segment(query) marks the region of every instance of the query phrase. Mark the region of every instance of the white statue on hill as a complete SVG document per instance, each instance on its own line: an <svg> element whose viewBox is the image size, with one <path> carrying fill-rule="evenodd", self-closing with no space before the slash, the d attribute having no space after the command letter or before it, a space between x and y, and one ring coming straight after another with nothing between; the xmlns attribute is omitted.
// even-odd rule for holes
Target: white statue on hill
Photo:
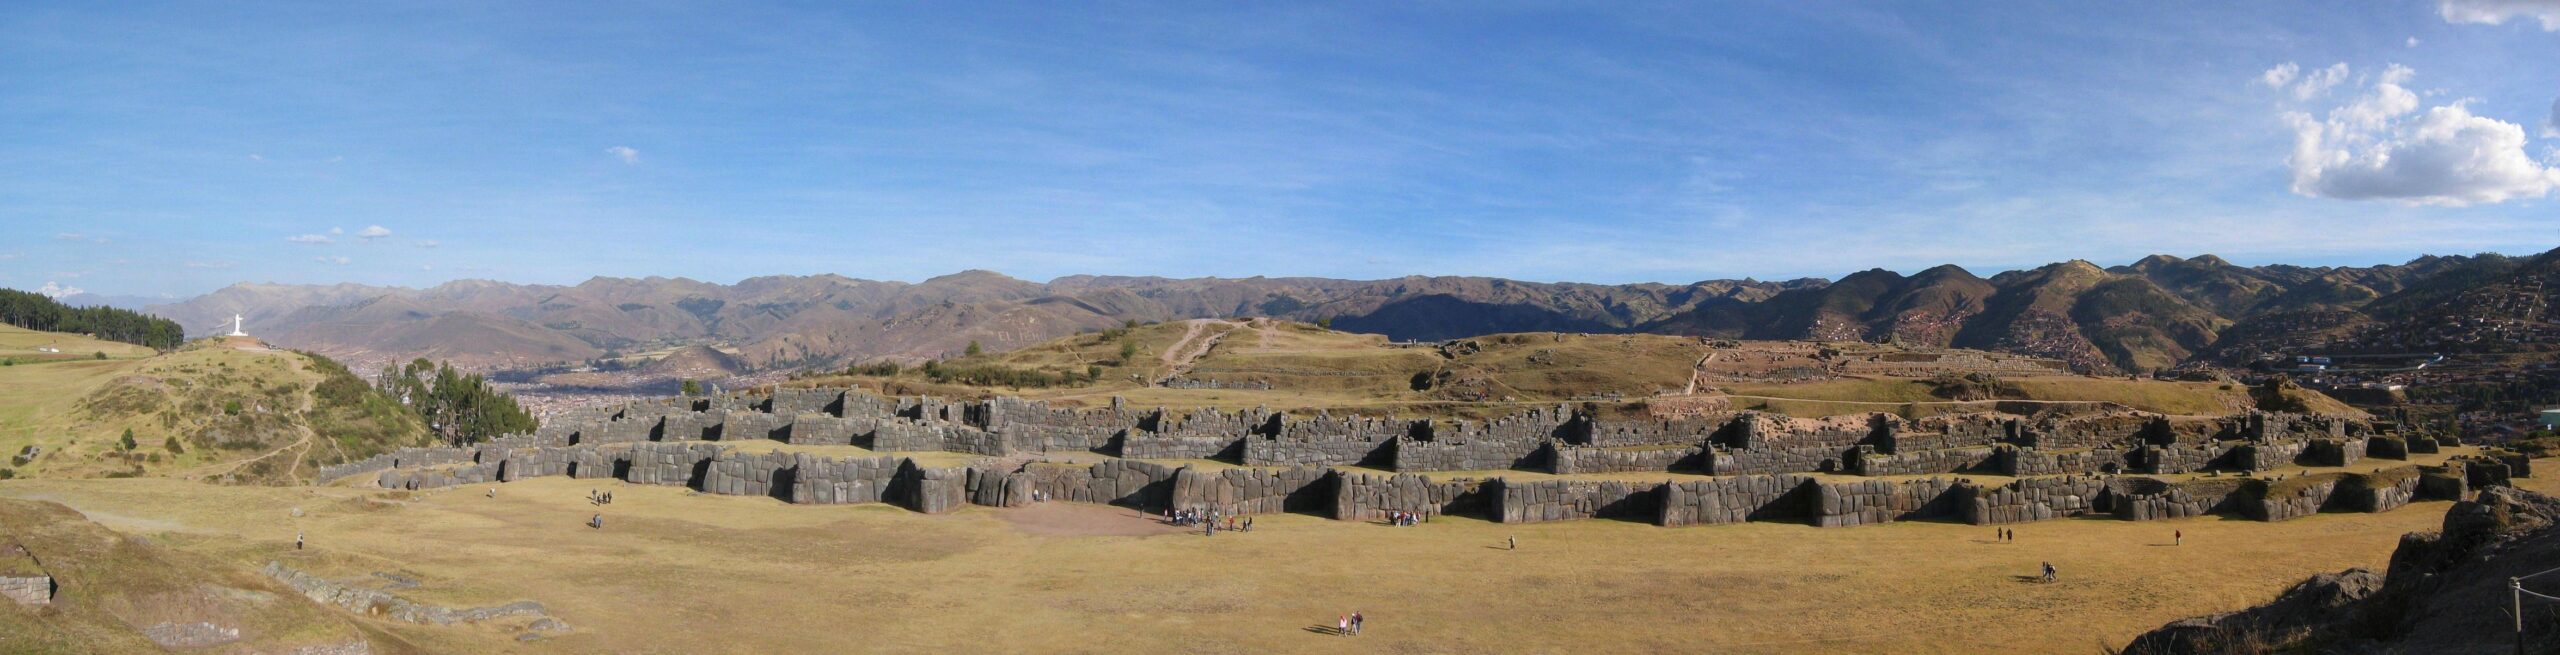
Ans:
<svg viewBox="0 0 2560 655"><path fill-rule="evenodd" d="M235 314L234 328L228 336L235 337L244 337L248 336L242 330L242 318L240 314Z"/></svg>

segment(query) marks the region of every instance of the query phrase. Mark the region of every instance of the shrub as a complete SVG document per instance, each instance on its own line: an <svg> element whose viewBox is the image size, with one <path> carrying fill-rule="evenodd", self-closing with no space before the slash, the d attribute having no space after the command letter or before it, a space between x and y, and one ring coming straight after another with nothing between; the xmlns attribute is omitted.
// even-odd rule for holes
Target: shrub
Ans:
<svg viewBox="0 0 2560 655"><path fill-rule="evenodd" d="M243 410L243 406L238 400L234 399L225 401L223 409L226 416L238 416Z"/></svg>
<svg viewBox="0 0 2560 655"><path fill-rule="evenodd" d="M167 438L164 444L164 449L173 454L182 454L186 451L180 441L174 435Z"/></svg>
<svg viewBox="0 0 2560 655"><path fill-rule="evenodd" d="M121 450L128 451L134 450L138 445L132 429L127 428L123 433L118 443Z"/></svg>

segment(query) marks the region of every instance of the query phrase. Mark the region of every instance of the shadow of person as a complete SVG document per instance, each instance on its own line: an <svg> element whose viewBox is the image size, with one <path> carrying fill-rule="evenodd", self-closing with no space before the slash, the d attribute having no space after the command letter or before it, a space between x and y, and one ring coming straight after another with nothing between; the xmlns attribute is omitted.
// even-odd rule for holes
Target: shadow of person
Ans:
<svg viewBox="0 0 2560 655"><path fill-rule="evenodd" d="M1314 633L1332 636L1339 636L1343 633L1339 628L1332 626L1320 625L1305 626L1304 630Z"/></svg>

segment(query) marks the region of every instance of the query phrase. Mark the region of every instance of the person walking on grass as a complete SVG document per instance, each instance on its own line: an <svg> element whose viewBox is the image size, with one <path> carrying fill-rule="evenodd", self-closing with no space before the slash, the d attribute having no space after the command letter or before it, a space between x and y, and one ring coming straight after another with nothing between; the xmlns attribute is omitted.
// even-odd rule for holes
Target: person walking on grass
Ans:
<svg viewBox="0 0 2560 655"><path fill-rule="evenodd" d="M1340 615L1337 620L1337 636L1344 636L1346 637L1350 635L1350 623L1348 615Z"/></svg>
<svg viewBox="0 0 2560 655"><path fill-rule="evenodd" d="M1507 549L1511 551L1517 551L1517 543L1516 536L1507 536L1506 539L1507 545Z"/></svg>
<svg viewBox="0 0 2560 655"><path fill-rule="evenodd" d="M2054 566L2049 561L2043 563L2042 570L2042 581L2048 583L2056 582L2057 572Z"/></svg>
<svg viewBox="0 0 2560 655"><path fill-rule="evenodd" d="M1351 632L1353 636L1357 636L1362 630L1365 616L1355 610L1351 616Z"/></svg>
<svg viewBox="0 0 2560 655"><path fill-rule="evenodd" d="M305 542L303 533L297 531L295 543L295 549L298 551L304 549Z"/></svg>
<svg viewBox="0 0 2560 655"><path fill-rule="evenodd" d="M2173 531L2174 545L2183 546L2183 530Z"/></svg>

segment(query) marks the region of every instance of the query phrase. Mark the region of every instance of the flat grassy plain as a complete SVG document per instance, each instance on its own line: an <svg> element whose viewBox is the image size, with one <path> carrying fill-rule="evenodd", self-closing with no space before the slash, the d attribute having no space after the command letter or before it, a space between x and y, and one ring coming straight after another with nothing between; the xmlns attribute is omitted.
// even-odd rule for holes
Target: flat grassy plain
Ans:
<svg viewBox="0 0 2560 655"><path fill-rule="evenodd" d="M0 481L0 496L65 502L109 527L246 567L277 559L342 579L392 571L423 583L400 593L421 601L461 606L536 599L576 629L557 638L517 643L513 630L374 625L422 652L627 653L836 652L1369 652L1432 653L1697 652L2089 653L2172 619L2263 602L2306 575L2354 566L2383 567L2400 534L2437 528L2448 502L2424 502L2385 514L2327 514L2275 524L2220 518L2138 523L2098 518L2019 524L2017 544L1995 543L1992 527L1928 522L1831 529L1764 523L1672 529L1616 520L1507 525L1454 517L1407 529L1294 515L1258 517L1255 532L1208 537L1164 529L1119 508L1061 503L1021 509L972 508L936 517L883 506L795 506L768 499L689 494L681 488L550 478L500 485L494 499L482 485L413 494L343 487L229 487L149 479ZM1371 617L1365 636L1324 635L1339 614L1357 609ZM2061 569L2058 584L2025 581L2045 560ZM617 491L617 502L598 509L583 498L597 487ZM311 550L289 549L297 529L310 538ZM589 530L582 521L601 510L607 527ZM2548 478L2526 486L2560 492Z"/></svg>

